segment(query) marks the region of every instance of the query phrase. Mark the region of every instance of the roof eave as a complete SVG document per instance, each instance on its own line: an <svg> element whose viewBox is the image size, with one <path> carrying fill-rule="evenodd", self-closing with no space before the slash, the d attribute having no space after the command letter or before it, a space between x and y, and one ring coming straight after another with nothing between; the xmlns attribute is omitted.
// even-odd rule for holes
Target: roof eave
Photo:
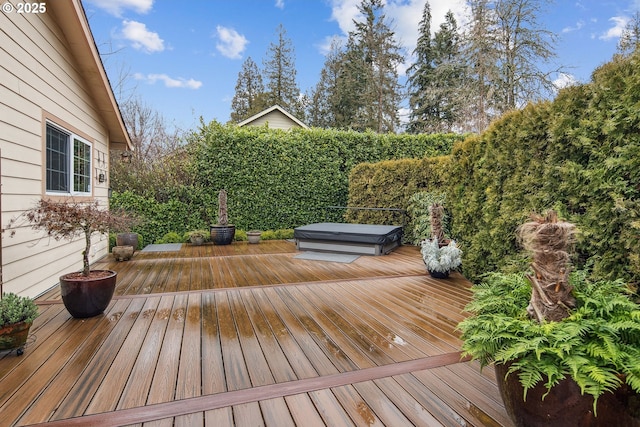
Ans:
<svg viewBox="0 0 640 427"><path fill-rule="evenodd" d="M133 150L133 146L122 117L92 34L82 5L80 0L56 0L46 4L53 12L54 18L62 30L84 78L88 85L96 104L99 113L104 120L108 130L109 147Z"/></svg>

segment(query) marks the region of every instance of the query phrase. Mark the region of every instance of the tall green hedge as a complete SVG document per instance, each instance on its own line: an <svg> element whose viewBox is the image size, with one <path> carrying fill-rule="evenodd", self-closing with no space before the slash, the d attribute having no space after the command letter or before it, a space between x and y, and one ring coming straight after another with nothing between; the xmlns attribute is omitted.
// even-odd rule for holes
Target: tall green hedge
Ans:
<svg viewBox="0 0 640 427"><path fill-rule="evenodd" d="M554 208L566 219L575 223L581 232L577 245L577 265L592 267L595 274L607 278L622 278L638 283L640 279L640 75L640 51L635 56L615 59L594 72L591 83L562 90L554 101L535 104L503 116L480 135L470 137L455 145L451 155L432 162L422 160L387 162L355 168L351 177L350 204L363 206L382 205L406 207L410 191L418 190L439 190L446 192L451 220L451 232L464 249L464 273L472 279L490 270L513 268L523 261L515 236L516 229L532 213Z"/></svg>
<svg viewBox="0 0 640 427"><path fill-rule="evenodd" d="M169 231L183 232L206 227L217 220L217 192L223 188L227 190L229 220L241 229L287 229L314 222L343 220L344 211L327 209L328 206L345 205L348 198L348 177L351 170L360 163L403 158L432 156L449 153L454 143L463 139L458 135L400 135L316 129L293 129L288 131L258 127L238 127L234 125L223 125L214 121L207 124L203 123L189 135L187 143L183 150L176 154L189 160L179 162L185 167L189 182L182 185L169 184L155 197L127 192L114 195L111 204L140 214L146 221L136 230L145 236L145 241L153 242Z"/></svg>

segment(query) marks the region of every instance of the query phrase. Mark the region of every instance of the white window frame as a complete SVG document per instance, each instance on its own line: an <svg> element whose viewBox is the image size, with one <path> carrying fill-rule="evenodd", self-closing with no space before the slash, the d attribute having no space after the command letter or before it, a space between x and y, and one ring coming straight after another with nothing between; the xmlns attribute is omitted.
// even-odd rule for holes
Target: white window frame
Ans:
<svg viewBox="0 0 640 427"><path fill-rule="evenodd" d="M53 122L47 120L45 128L45 194L53 196L91 196L93 187L92 167L93 165L93 145L84 138ZM49 131L49 127L53 128L67 136L67 152L66 165L67 169L66 184L69 191L63 191L49 190L49 166L48 155L49 147L48 143ZM89 180L87 191L75 191L75 179L76 172L74 158L74 146L75 140L87 146L89 152L89 156L87 170L85 177Z"/></svg>

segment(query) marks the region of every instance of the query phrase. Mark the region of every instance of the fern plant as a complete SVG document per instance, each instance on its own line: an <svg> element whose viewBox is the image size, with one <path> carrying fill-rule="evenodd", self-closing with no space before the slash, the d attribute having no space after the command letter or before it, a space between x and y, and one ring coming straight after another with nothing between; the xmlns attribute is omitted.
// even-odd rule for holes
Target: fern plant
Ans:
<svg viewBox="0 0 640 427"><path fill-rule="evenodd" d="M591 281L585 272L579 271L571 274L568 278L577 304L567 317L559 321L539 322L528 315L527 308L531 294L531 285L524 274L490 273L483 283L472 287L474 298L464 309L474 314L457 325L462 332L464 354L480 361L482 367L491 363L504 364L511 363L509 374L517 372L525 393L542 380L549 389L566 377L572 377L584 393L592 395L595 401L605 392L615 390L624 381L637 392L640 392L640 307L630 299L631 292L622 281Z"/></svg>
<svg viewBox="0 0 640 427"><path fill-rule="evenodd" d="M473 299L464 310L474 313L457 326L462 332L464 354L480 361L482 367L492 363L508 366L507 376L516 373L524 390L524 401L528 391L542 381L549 391L563 379L571 377L584 393L593 396L595 410L598 398L607 391L614 391L625 381L636 393L640 393L640 307L630 298L632 293L622 280L594 281L583 271L571 273L568 250L571 245L575 231L574 225L560 220L555 212L551 211L544 216L533 216L532 221L522 225L519 230L523 245L532 255L531 269L533 274L514 274L494 273L487 275L484 283L472 287Z"/></svg>

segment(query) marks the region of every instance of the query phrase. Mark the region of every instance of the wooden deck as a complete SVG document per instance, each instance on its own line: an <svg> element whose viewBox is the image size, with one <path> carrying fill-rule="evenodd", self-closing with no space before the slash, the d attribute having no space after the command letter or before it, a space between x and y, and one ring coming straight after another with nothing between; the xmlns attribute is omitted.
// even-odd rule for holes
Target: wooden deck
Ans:
<svg viewBox="0 0 640 427"><path fill-rule="evenodd" d="M39 299L41 314L34 324L24 356L0 352L0 425L97 426L135 425L142 426L413 426L511 426L498 393L492 368L480 371L476 362L460 361L460 341L454 327L463 318L462 309L470 297L469 283L457 274L446 280L433 280L426 273L417 247L402 247L384 257L361 257L350 264L294 259L295 244L287 241L263 242L256 246L238 242L228 246L185 246L178 252L137 252L131 261L117 263L109 256L93 267L119 271L117 294L104 315L82 320L74 319L65 311L56 288Z"/></svg>

